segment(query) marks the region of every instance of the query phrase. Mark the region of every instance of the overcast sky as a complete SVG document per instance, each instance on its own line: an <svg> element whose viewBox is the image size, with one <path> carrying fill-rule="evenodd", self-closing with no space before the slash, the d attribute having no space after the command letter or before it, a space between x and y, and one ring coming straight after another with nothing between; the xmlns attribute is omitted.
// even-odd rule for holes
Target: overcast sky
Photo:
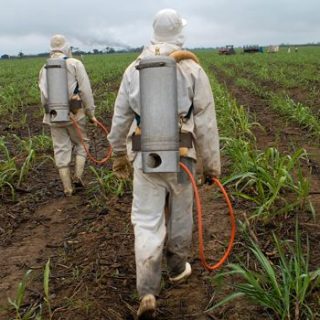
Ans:
<svg viewBox="0 0 320 320"><path fill-rule="evenodd" d="M178 0L174 1L158 0L86 0L54 0L1 0L0 15L0 55L5 53L15 55L21 51L26 54L44 52L49 52L49 40L52 34L59 33L65 34L73 46L84 50L101 49L108 47L136 47L148 44L152 34L152 23L155 13L159 10L165 8L172 8L177 10L188 23L184 31L186 38L185 47L214 47L229 44L240 46L247 44L257 44L264 45L286 43L320 42L320 0L212 0Z"/></svg>

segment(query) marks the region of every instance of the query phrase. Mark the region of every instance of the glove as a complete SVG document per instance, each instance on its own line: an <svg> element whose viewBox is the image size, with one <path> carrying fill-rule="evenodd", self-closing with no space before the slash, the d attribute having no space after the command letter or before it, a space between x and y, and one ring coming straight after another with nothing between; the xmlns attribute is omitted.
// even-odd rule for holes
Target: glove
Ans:
<svg viewBox="0 0 320 320"><path fill-rule="evenodd" d="M121 154L123 155L115 155L113 158L113 167L112 169L115 176L119 179L129 179L132 173L132 170L131 165L126 154Z"/></svg>
<svg viewBox="0 0 320 320"><path fill-rule="evenodd" d="M97 120L95 116L93 116L89 118L89 122L95 126L97 126L97 121L96 123Z"/></svg>
<svg viewBox="0 0 320 320"><path fill-rule="evenodd" d="M197 164L196 171L196 182L198 186L203 186L201 185L206 184L210 185L213 183L212 180L214 178L218 178L220 175L220 173L214 170L206 170L202 168L203 167Z"/></svg>
<svg viewBox="0 0 320 320"><path fill-rule="evenodd" d="M220 174L221 173L211 170L209 171L204 171L204 175L203 173L204 179L204 183L210 185L213 183L212 180L214 178L219 178Z"/></svg>
<svg viewBox="0 0 320 320"><path fill-rule="evenodd" d="M88 118L90 123L95 124L93 125L97 126L97 123L94 121L98 121L97 120L94 114L94 111L90 110L91 109L87 109L86 108L85 113Z"/></svg>

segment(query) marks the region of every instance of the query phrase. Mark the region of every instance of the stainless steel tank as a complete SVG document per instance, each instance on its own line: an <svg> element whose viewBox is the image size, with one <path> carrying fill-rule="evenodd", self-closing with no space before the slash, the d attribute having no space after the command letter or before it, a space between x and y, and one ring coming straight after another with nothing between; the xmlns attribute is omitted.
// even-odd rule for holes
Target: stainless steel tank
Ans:
<svg viewBox="0 0 320 320"><path fill-rule="evenodd" d="M50 121L55 123L56 122L64 122L69 121L69 98L68 89L67 68L65 59L57 58L49 58L45 67L46 69L47 84L48 100L48 109L50 116Z"/></svg>
<svg viewBox="0 0 320 320"><path fill-rule="evenodd" d="M179 146L178 123L177 85L176 63L174 59L166 56L155 56L142 59L137 67L139 71L140 87L141 117L141 146L143 171L146 173L154 173L179 172Z"/></svg>

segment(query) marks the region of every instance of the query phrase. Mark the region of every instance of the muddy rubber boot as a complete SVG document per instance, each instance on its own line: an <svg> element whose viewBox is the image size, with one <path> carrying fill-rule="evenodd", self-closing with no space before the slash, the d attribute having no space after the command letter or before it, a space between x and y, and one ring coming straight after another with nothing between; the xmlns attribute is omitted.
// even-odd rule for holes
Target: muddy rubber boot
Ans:
<svg viewBox="0 0 320 320"><path fill-rule="evenodd" d="M77 155L75 161L75 172L73 180L74 185L76 190L80 190L84 188L84 184L82 178L82 177L84 170L86 159L85 157Z"/></svg>
<svg viewBox="0 0 320 320"><path fill-rule="evenodd" d="M171 277L169 278L170 282L175 283L181 283L185 281L191 274L192 272L191 266L187 261L186 263L185 270L181 273L178 275L174 277Z"/></svg>
<svg viewBox="0 0 320 320"><path fill-rule="evenodd" d="M137 319L142 320L148 320L155 319L156 301L155 295L149 294L143 297L140 303L139 310L138 308L137 315Z"/></svg>
<svg viewBox="0 0 320 320"><path fill-rule="evenodd" d="M70 174L70 168L68 167L64 167L66 168L60 168L59 171L60 178L62 182L64 190L64 193L66 197L68 197L72 195L73 191Z"/></svg>

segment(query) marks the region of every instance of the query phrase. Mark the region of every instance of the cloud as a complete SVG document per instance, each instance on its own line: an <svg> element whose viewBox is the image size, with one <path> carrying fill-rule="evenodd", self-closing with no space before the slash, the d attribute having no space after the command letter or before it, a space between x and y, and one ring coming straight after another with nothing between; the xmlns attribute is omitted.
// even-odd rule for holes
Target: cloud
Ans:
<svg viewBox="0 0 320 320"><path fill-rule="evenodd" d="M158 10L168 7L174 7L188 22L186 29L186 46L190 47L211 46L219 46L229 43L237 45L255 43L264 44L288 42L295 43L316 42L320 41L320 21L318 17L320 9L320 0L310 0L303 2L296 0L271 0L267 1L251 0L204 0L192 1L178 0L174 2L165 0L152 1L148 0L129 1L125 0L92 0L85 3L73 0L64 1L60 0L51 1L47 0L45 6L41 0L31 0L24 2L20 0L9 0L2 8L0 12L0 53L16 54L20 51L27 53L45 52L49 50L49 40L52 34L59 33L65 34L70 40L72 45L88 50L95 48L112 47L119 47L123 48L136 47L147 44L152 36L152 21L155 14Z"/></svg>

